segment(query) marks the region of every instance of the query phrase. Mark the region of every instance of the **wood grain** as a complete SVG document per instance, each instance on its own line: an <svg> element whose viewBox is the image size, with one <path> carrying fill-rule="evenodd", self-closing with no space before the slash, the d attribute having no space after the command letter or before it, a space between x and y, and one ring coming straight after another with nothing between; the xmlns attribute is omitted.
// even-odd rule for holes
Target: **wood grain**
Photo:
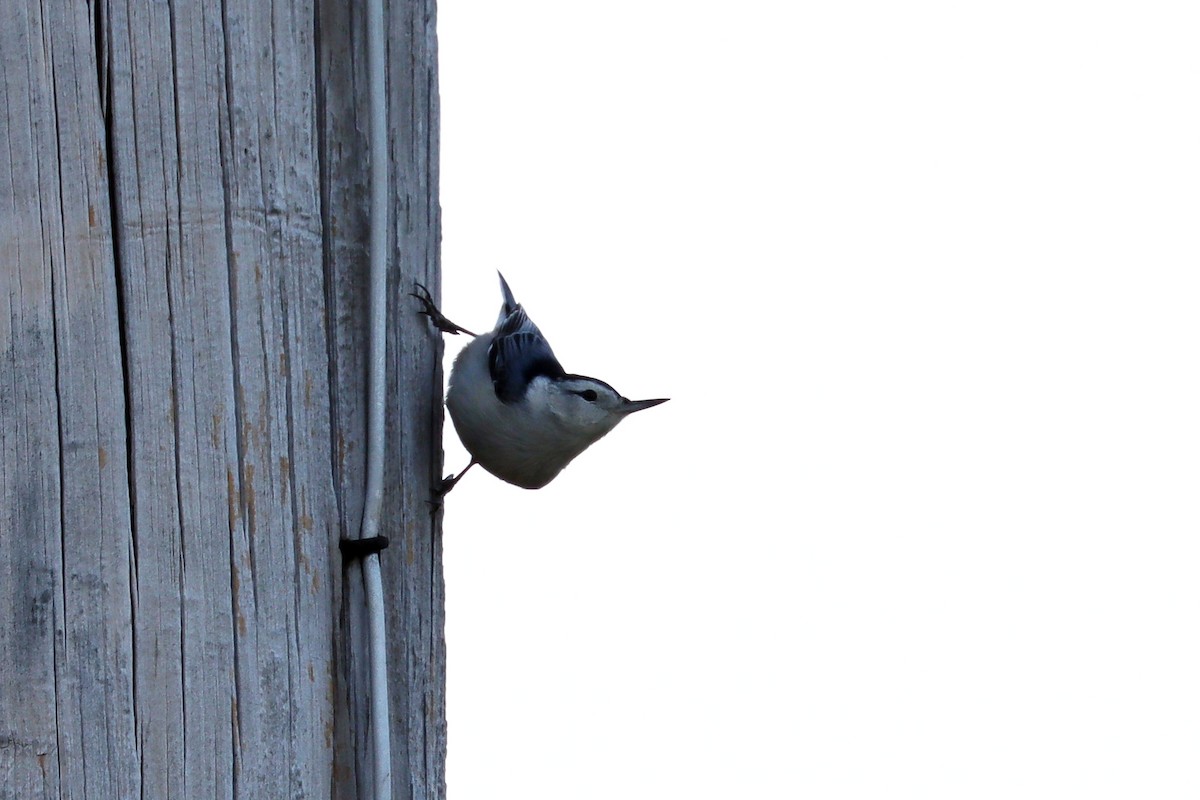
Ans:
<svg viewBox="0 0 1200 800"><path fill-rule="evenodd" d="M23 7L0 32L7 114L0 126L0 222L0 304L0 603L0 797L360 797L371 789L362 593L358 568L341 564L336 540L359 529L364 475L367 234L365 42L358 3L230 0L220 4L103 2L93 6L57 1ZM426 501L441 466L441 345L404 296L414 280L438 287L440 219L437 195L436 43L433 2L403 2L389 8L394 247L389 316L389 448L384 531L395 545L383 554L391 664L395 798L445 797L444 646L440 522Z"/></svg>

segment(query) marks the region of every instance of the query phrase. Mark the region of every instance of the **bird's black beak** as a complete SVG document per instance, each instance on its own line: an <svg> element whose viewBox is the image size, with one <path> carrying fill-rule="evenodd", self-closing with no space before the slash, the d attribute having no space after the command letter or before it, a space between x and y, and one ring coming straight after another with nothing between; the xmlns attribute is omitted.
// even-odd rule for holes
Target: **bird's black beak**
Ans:
<svg viewBox="0 0 1200 800"><path fill-rule="evenodd" d="M626 400L620 410L625 414L629 414L656 406L661 404L667 402L669 398L661 399L639 400Z"/></svg>

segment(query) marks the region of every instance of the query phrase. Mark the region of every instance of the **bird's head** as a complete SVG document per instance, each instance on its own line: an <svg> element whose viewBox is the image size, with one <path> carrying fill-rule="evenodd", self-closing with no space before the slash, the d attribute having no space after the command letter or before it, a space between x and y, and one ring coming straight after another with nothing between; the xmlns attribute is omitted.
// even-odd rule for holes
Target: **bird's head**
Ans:
<svg viewBox="0 0 1200 800"><path fill-rule="evenodd" d="M613 429L618 423L632 413L664 403L668 399L630 400L624 397L608 384L597 379L576 375L566 375L550 382L547 395L547 406L560 425L594 441Z"/></svg>

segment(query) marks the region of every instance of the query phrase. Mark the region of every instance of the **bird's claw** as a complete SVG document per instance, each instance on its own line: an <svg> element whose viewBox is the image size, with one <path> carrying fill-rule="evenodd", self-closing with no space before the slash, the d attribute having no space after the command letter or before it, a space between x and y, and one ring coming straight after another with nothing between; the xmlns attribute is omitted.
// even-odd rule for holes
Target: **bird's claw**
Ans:
<svg viewBox="0 0 1200 800"><path fill-rule="evenodd" d="M436 484L433 491L434 496L439 504L444 497L463 477L469 470L472 467L478 462L472 459L465 468L456 475L451 473Z"/></svg>
<svg viewBox="0 0 1200 800"><path fill-rule="evenodd" d="M477 335L454 323L444 316L437 307L428 289L419 283L414 284L419 292L410 292L409 295L419 300L424 307L419 313L427 316L435 327L441 332L454 335L462 333L475 337Z"/></svg>
<svg viewBox="0 0 1200 800"><path fill-rule="evenodd" d="M457 483L462 476L462 472L458 475L450 474L436 484L433 491L436 498L440 501Z"/></svg>
<svg viewBox="0 0 1200 800"><path fill-rule="evenodd" d="M459 473L457 476L453 474L447 476L436 483L433 488L431 499L425 501L430 508L431 513L435 513L443 507L445 495L457 484L463 473Z"/></svg>

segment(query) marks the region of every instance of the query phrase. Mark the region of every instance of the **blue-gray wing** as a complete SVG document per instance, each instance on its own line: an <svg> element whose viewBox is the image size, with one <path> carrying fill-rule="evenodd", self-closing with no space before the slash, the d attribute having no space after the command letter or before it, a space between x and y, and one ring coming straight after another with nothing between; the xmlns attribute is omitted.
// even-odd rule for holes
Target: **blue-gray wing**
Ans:
<svg viewBox="0 0 1200 800"><path fill-rule="evenodd" d="M537 376L561 377L565 373L542 334L520 305L516 306L498 326L489 349L489 370L497 396L502 402L509 403L517 402L523 398L529 383Z"/></svg>

